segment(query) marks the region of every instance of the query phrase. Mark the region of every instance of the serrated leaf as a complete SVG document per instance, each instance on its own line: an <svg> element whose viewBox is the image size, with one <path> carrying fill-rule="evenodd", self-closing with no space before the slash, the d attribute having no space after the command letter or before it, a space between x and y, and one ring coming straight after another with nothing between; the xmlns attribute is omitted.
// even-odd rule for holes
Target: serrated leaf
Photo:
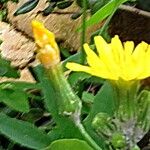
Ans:
<svg viewBox="0 0 150 150"><path fill-rule="evenodd" d="M92 148L84 141L76 139L63 139L55 141L49 146L49 147L44 150L93 150L93 148Z"/></svg>
<svg viewBox="0 0 150 150"><path fill-rule="evenodd" d="M36 128L33 124L19 120L12 118L9 117L2 113L0 113L0 133L8 137L15 142L21 144L23 146L34 149L43 149L48 146L51 142L51 139L45 134Z"/></svg>

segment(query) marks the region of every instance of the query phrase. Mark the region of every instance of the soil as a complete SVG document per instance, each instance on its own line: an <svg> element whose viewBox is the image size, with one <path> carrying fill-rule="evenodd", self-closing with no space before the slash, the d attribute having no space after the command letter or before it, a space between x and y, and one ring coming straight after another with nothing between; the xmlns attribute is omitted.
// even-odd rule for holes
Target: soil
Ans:
<svg viewBox="0 0 150 150"><path fill-rule="evenodd" d="M136 44L140 43L142 41L146 41L144 42L150 43L150 17L145 17L141 15L138 15L138 14L125 11L120 10L116 12L116 13L112 19L110 26L110 30L109 31L112 36L117 35L115 34L119 35L122 41L133 40L135 43Z"/></svg>

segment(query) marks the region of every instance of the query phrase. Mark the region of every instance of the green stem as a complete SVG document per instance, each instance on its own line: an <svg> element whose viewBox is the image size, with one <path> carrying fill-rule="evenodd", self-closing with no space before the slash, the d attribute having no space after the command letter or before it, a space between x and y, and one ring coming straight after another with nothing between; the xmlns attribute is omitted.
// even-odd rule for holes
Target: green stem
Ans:
<svg viewBox="0 0 150 150"><path fill-rule="evenodd" d="M82 135L89 144L90 145L96 150L101 150L103 149L98 146L100 145L97 145L97 144L91 137L87 132L84 127L81 123L76 123L76 125L80 131Z"/></svg>
<svg viewBox="0 0 150 150"><path fill-rule="evenodd" d="M85 56L85 53L83 47L83 45L85 42L86 37L85 39L86 35L86 22L87 12L86 14L87 6L87 0L83 0L83 9L82 22L82 29L81 42L81 63L84 63L85 59L84 60Z"/></svg>
<svg viewBox="0 0 150 150"><path fill-rule="evenodd" d="M102 150L90 136L86 131L82 124L80 122L80 115L81 103L80 99L76 96L72 90L72 89L64 76L62 69L61 64L59 64L53 67L49 68L49 70L47 70L53 87L54 88L56 93L58 97L59 98L57 102L58 102L59 109L61 114L67 114L72 118L74 123L77 127L79 130L81 134L89 144L90 145L96 150Z"/></svg>

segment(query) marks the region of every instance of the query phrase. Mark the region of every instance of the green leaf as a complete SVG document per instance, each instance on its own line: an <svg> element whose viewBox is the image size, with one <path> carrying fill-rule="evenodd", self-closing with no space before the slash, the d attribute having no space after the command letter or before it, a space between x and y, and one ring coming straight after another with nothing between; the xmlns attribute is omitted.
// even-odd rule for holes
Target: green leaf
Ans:
<svg viewBox="0 0 150 150"><path fill-rule="evenodd" d="M115 11L116 11L120 4L124 3L125 2L129 0L112 0L109 2L100 9L93 15L92 15L90 19L86 21L86 26L88 27L96 24L102 21L103 20ZM82 29L82 27L80 27L77 29L78 31Z"/></svg>
<svg viewBox="0 0 150 150"><path fill-rule="evenodd" d="M62 65L65 72L66 69L67 71L66 67L65 67L68 62L72 62L81 63L81 51L77 52L76 54L72 55L63 61Z"/></svg>
<svg viewBox="0 0 150 150"><path fill-rule="evenodd" d="M59 140L55 141L47 148L44 150L93 150L86 142L81 140L75 139L61 139L63 140Z"/></svg>
<svg viewBox="0 0 150 150"><path fill-rule="evenodd" d="M83 72L74 72L70 74L68 78L68 80L72 87L75 87L79 81L81 82L82 81L90 77L91 77L91 75Z"/></svg>
<svg viewBox="0 0 150 150"><path fill-rule="evenodd" d="M92 77L86 79L85 81L86 83L90 83L96 85L100 85L104 83L105 81L105 80L99 77L94 76L90 76Z"/></svg>
<svg viewBox="0 0 150 150"><path fill-rule="evenodd" d="M4 59L0 56L0 76L4 76L8 77L17 78L19 77L18 71L10 65L10 61L8 61Z"/></svg>
<svg viewBox="0 0 150 150"><path fill-rule="evenodd" d="M36 128L33 124L19 120L12 118L9 117L2 113L0 113L0 133L8 137L15 142L21 144L23 146L34 149L42 149L46 147L51 143L51 139L45 134Z"/></svg>
<svg viewBox="0 0 150 150"><path fill-rule="evenodd" d="M109 114L111 117L114 113L115 106L114 104L115 100L115 96L112 86L107 82L105 82L105 83L101 88L95 97L93 106L90 113L89 114L89 115L85 121L91 123L96 114L100 112L104 112Z"/></svg>
<svg viewBox="0 0 150 150"><path fill-rule="evenodd" d="M61 53L64 58L67 58L72 55L69 53L69 49L64 47L60 45L60 47L59 45L60 51Z"/></svg>
<svg viewBox="0 0 150 150"><path fill-rule="evenodd" d="M96 1L91 8L91 14L94 14L95 13L106 4L111 0L99 0L101 1Z"/></svg>
<svg viewBox="0 0 150 150"><path fill-rule="evenodd" d="M0 102L2 102L9 106L10 107L18 111L23 112L27 112L29 111L28 96L27 92L25 91L32 89L40 89L40 88L39 84L23 82L2 82L4 83L0 83Z"/></svg>
<svg viewBox="0 0 150 150"><path fill-rule="evenodd" d="M87 103L93 103L95 96L91 93L84 91L82 95L82 100Z"/></svg>
<svg viewBox="0 0 150 150"><path fill-rule="evenodd" d="M19 81L14 81L16 82L12 81L11 82L9 81L10 82L7 81L5 82L0 83L0 89L10 89L15 90L26 91L32 89L36 89L40 90L41 89L40 84L36 83L31 83Z"/></svg>
<svg viewBox="0 0 150 150"><path fill-rule="evenodd" d="M34 9L37 5L39 1L40 0L29 0L25 3L18 9L17 10L14 14L14 16L21 15L19 14L24 14Z"/></svg>
<svg viewBox="0 0 150 150"><path fill-rule="evenodd" d="M99 136L97 135L92 126L91 123L96 115L97 114L100 112L104 112L109 114L110 116L113 115L115 107L114 104L115 96L111 85L107 82L105 82L103 86L102 86L97 94L96 94L93 105L90 112L89 113L89 114L85 120L84 121L84 125L86 128L86 129L96 142L103 147L103 149L107 150L107 146L105 144L104 139L103 139Z"/></svg>
<svg viewBox="0 0 150 150"><path fill-rule="evenodd" d="M42 118L43 117L43 113L44 113L42 109L38 108L34 108L30 109L31 110L27 113L23 113L21 116L22 120L27 121L33 123Z"/></svg>
<svg viewBox="0 0 150 150"><path fill-rule="evenodd" d="M5 90L0 90L0 101L1 101L10 107L18 111L23 112L28 112L29 110L28 98L27 94L21 91Z"/></svg>

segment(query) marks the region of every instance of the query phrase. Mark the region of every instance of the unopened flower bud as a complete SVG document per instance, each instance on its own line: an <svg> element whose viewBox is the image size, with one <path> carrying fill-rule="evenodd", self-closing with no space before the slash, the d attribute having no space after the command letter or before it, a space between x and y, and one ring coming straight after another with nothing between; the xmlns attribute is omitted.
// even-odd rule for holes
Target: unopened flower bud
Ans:
<svg viewBox="0 0 150 150"><path fill-rule="evenodd" d="M44 66L46 68L52 67L53 66L59 63L60 61L60 55L58 46L55 40L55 38L54 34L45 28L43 24L37 21L32 21L33 32L36 44L40 47L39 48L37 51L37 57Z"/></svg>

